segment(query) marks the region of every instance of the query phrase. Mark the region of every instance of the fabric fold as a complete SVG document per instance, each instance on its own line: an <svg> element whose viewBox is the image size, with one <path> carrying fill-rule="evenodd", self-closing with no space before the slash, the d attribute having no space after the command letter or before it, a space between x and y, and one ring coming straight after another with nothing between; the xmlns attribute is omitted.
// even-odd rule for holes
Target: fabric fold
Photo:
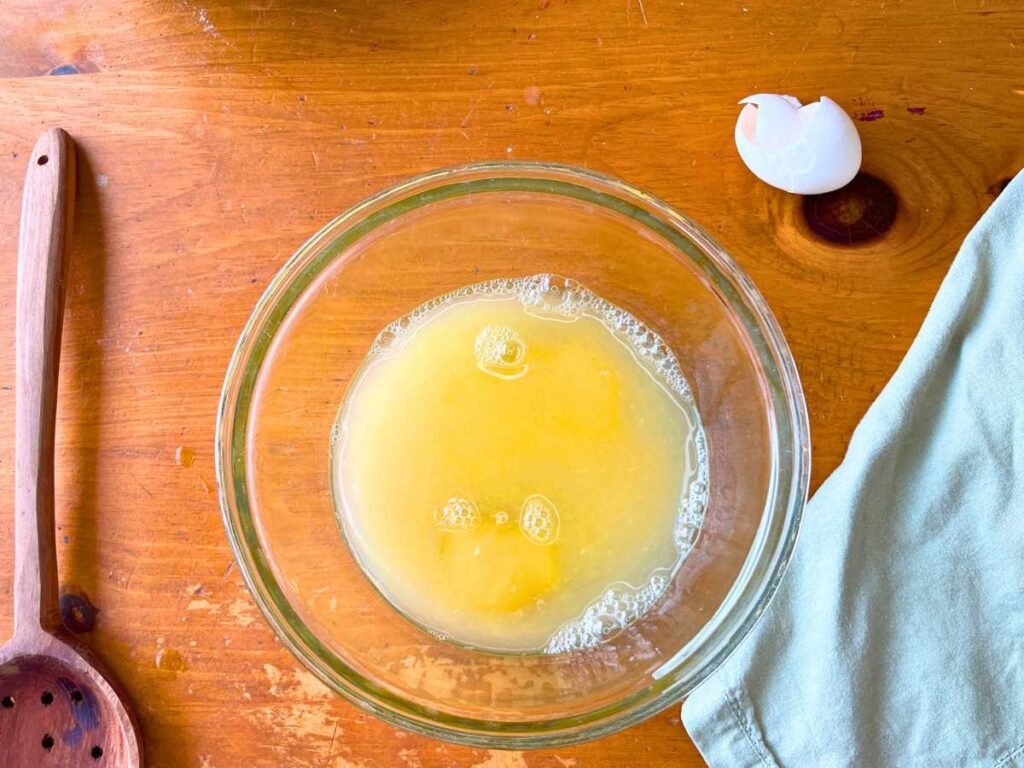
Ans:
<svg viewBox="0 0 1024 768"><path fill-rule="evenodd" d="M772 605L732 657L684 703L682 720L710 766L837 767L942 766L1024 767L1024 173L1017 176L967 236L903 362L855 430L844 460L807 505L794 558Z"/></svg>

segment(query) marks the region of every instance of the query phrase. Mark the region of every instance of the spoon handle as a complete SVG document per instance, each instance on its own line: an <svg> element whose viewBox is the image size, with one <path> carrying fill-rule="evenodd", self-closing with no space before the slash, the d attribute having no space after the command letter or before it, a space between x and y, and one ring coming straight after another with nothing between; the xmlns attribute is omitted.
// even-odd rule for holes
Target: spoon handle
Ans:
<svg viewBox="0 0 1024 768"><path fill-rule="evenodd" d="M17 269L16 349L15 540L16 548L14 591L15 634L55 627L58 621L58 590L54 522L54 442L59 361L66 282L67 249L70 242L75 190L75 149L69 134L56 127L41 134L30 158L24 187Z"/></svg>

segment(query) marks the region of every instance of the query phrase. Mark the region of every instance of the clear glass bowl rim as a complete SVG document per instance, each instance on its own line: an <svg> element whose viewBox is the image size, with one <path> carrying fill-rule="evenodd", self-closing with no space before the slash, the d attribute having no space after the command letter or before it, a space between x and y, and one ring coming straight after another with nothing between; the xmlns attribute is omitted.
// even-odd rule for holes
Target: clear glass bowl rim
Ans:
<svg viewBox="0 0 1024 768"><path fill-rule="evenodd" d="M498 161L450 167L415 176L376 193L329 222L294 253L271 280L244 327L229 364L219 403L214 450L223 524L237 564L253 598L282 643L321 681L358 707L394 725L431 737L477 747L513 749L553 747L583 742L622 730L682 699L718 668L740 643L769 604L792 554L809 485L810 441L807 411L796 365L776 320L756 287L725 251L695 223L656 197L609 176L561 164L520 161ZM348 234L346 247L389 218L437 200L429 193L440 189L459 194L488 191L530 191L574 197L612 207L656 231L693 260L725 298L751 340L772 396L773 468L768 500L755 540L732 589L707 625L674 658L680 664L631 697L577 716L519 723L451 716L398 697L353 670L323 646L292 609L272 573L256 537L246 487L246 460L249 400L271 337L264 332L268 319L279 324L313 277L296 290L296 280L322 259L313 276L345 248L336 245Z"/></svg>

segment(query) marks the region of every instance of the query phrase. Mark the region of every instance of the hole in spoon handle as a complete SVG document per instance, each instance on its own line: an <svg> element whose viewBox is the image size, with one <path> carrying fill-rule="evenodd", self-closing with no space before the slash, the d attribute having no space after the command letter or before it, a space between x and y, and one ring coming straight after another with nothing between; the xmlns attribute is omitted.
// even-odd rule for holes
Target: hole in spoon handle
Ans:
<svg viewBox="0 0 1024 768"><path fill-rule="evenodd" d="M70 240L75 188L75 149L69 135L58 127L45 132L38 140L28 165L24 187L18 258L16 326L16 398L15 521L16 562L15 567L15 633L54 626L57 619L57 580L54 523L54 438L59 358L66 280L67 251Z"/></svg>

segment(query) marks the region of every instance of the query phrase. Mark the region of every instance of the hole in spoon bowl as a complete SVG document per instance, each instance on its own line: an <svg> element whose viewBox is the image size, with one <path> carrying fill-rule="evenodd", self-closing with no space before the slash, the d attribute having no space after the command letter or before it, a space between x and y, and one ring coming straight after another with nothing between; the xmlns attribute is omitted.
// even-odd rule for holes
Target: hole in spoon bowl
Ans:
<svg viewBox="0 0 1024 768"><path fill-rule="evenodd" d="M138 766L132 759L132 746L114 708L83 672L59 659L33 654L12 658L0 664L0 708L5 698L11 701L11 707L0 709L0 767L57 765L64 766L105 765Z"/></svg>

